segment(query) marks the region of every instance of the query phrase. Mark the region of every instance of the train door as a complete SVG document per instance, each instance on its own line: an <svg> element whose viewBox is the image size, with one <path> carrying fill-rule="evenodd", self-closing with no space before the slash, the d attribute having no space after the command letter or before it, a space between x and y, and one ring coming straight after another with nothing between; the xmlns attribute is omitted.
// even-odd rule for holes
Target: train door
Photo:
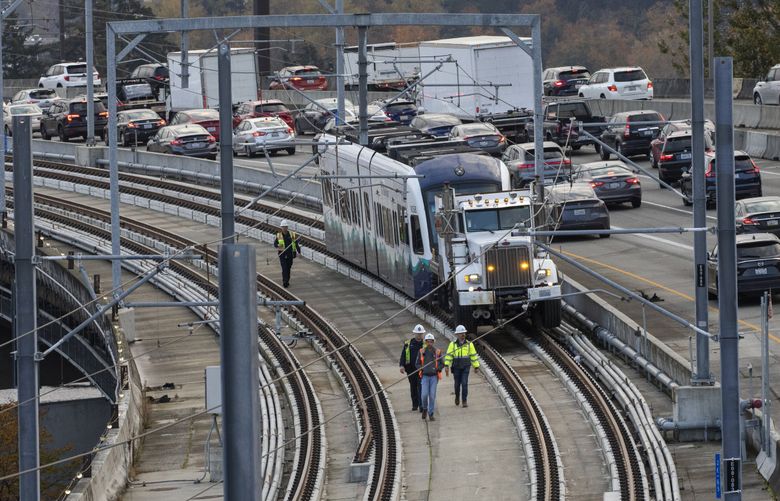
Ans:
<svg viewBox="0 0 780 501"><path fill-rule="evenodd" d="M362 225L363 243L362 247L364 264L364 268L371 273L378 274L377 247L377 237L376 232L378 224L373 210L373 178L367 178L365 179L357 179L361 187L357 192L357 203L360 205L362 217ZM367 168L362 168L358 160L358 175L371 175L372 171L371 166L372 161L376 152L372 151L367 164Z"/></svg>

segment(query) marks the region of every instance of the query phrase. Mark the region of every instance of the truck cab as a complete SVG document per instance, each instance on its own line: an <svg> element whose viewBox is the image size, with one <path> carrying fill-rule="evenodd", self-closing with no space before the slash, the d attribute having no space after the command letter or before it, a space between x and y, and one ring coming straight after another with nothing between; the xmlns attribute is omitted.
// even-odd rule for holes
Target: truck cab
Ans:
<svg viewBox="0 0 780 501"><path fill-rule="evenodd" d="M533 229L536 210L529 192L511 191L470 195L451 195L451 203L446 191L437 198L436 228L438 235L443 280L450 278L451 305L460 323L469 324L473 327L485 323L494 324L530 315L533 321L544 327L556 327L560 322L560 281L557 268L551 259L536 252L533 238L527 232Z"/></svg>

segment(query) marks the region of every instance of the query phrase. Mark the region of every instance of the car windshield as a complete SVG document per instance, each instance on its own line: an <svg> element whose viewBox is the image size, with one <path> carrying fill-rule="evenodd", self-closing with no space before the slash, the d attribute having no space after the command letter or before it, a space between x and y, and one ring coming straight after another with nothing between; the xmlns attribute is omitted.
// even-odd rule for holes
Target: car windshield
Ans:
<svg viewBox="0 0 780 501"><path fill-rule="evenodd" d="M615 165L616 166L604 166L600 167L588 168L583 169L582 173L587 173L593 177L600 176L613 176L628 175L632 173L623 167Z"/></svg>
<svg viewBox="0 0 780 501"><path fill-rule="evenodd" d="M467 136L490 135L494 135L499 134L497 130L491 126L487 124L475 124L471 125L461 126L459 130L460 130L461 134Z"/></svg>
<svg viewBox="0 0 780 501"><path fill-rule="evenodd" d="M746 204L745 209L747 213L777 212L780 212L780 200L761 200L763 201L754 202Z"/></svg>
<svg viewBox="0 0 780 501"><path fill-rule="evenodd" d="M459 125L462 123L461 120L456 117L448 115L444 115L427 117L423 116L421 119L421 123L423 127L435 127L450 126Z"/></svg>
<svg viewBox="0 0 780 501"><path fill-rule="evenodd" d="M636 114L628 116L628 122L656 122L664 120L659 114L655 113L645 113L643 114Z"/></svg>
<svg viewBox="0 0 780 501"><path fill-rule="evenodd" d="M578 200L587 200L596 198L594 191L588 184L580 185L567 185L557 185L551 188L551 194L555 201L559 203Z"/></svg>
<svg viewBox="0 0 780 501"><path fill-rule="evenodd" d="M125 85L120 88L120 98L127 100L146 98L150 98L154 96L151 86L147 82L142 84L135 84Z"/></svg>
<svg viewBox="0 0 780 501"><path fill-rule="evenodd" d="M737 245L737 255L738 259L750 259L769 258L780 257L780 243L769 241L752 241Z"/></svg>
<svg viewBox="0 0 780 501"><path fill-rule="evenodd" d="M560 150L556 148L545 148L543 154L544 160L557 160L563 158L563 156ZM533 161L534 159L535 149L529 149L525 151L525 161Z"/></svg>
<svg viewBox="0 0 780 501"><path fill-rule="evenodd" d="M589 110L585 103L579 102L575 102L573 103L562 103L551 109L550 118L589 118L590 114Z"/></svg>
<svg viewBox="0 0 780 501"><path fill-rule="evenodd" d="M14 106L10 108L11 114L14 115L37 114L42 113L41 109L35 105L23 105L21 106Z"/></svg>
<svg viewBox="0 0 780 501"><path fill-rule="evenodd" d="M574 70L561 71L559 75L559 80L584 79L589 79L590 75L589 71L584 69L572 69Z"/></svg>
<svg viewBox="0 0 780 501"><path fill-rule="evenodd" d="M35 99L48 99L56 97L56 92L52 89L44 89L40 90L30 91L30 98Z"/></svg>
<svg viewBox="0 0 780 501"><path fill-rule="evenodd" d="M681 136L683 137L668 138L664 146L663 152L672 153L691 150L691 136Z"/></svg>
<svg viewBox="0 0 780 501"><path fill-rule="evenodd" d="M743 172L752 171L754 168L754 164L749 156L735 156L735 172Z"/></svg>
<svg viewBox="0 0 780 501"><path fill-rule="evenodd" d="M216 110L203 110L201 111L193 111L187 113L193 121L218 120L220 116Z"/></svg>
<svg viewBox="0 0 780 501"><path fill-rule="evenodd" d="M295 71L295 75L299 77L312 78L321 76L320 70L316 68L306 68Z"/></svg>
<svg viewBox="0 0 780 501"><path fill-rule="evenodd" d="M530 226L531 218L529 206L521 206L497 209L471 210L465 212L466 231L470 232L487 231L506 230Z"/></svg>
<svg viewBox="0 0 780 501"><path fill-rule="evenodd" d="M639 69L634 69L636 70L620 71L615 72L614 77L615 82L630 82L632 81L643 80L647 78L643 70Z"/></svg>
<svg viewBox="0 0 780 501"><path fill-rule="evenodd" d="M87 68L86 64L82 64L84 65L72 65L67 67L67 73L70 74L86 74L87 70Z"/></svg>
<svg viewBox="0 0 780 501"><path fill-rule="evenodd" d="M258 113L286 112L290 110L282 103L275 103L273 104L264 104L255 106L255 112Z"/></svg>
<svg viewBox="0 0 780 501"><path fill-rule="evenodd" d="M416 104L409 102L395 102L386 106L385 110L392 112L397 112L410 109L416 110Z"/></svg>
<svg viewBox="0 0 780 501"><path fill-rule="evenodd" d="M156 119L160 119L159 115L153 111L149 110L140 110L138 111L132 111L126 113L126 117L130 120L141 120Z"/></svg>
<svg viewBox="0 0 780 501"><path fill-rule="evenodd" d="M72 113L87 113L87 102L76 102L71 104L70 109ZM105 111L105 107L101 101L94 101L94 112L97 113Z"/></svg>
<svg viewBox="0 0 780 501"><path fill-rule="evenodd" d="M287 127L286 123L280 119L274 119L270 120L260 120L252 122L254 128L259 129L270 128L283 127Z"/></svg>

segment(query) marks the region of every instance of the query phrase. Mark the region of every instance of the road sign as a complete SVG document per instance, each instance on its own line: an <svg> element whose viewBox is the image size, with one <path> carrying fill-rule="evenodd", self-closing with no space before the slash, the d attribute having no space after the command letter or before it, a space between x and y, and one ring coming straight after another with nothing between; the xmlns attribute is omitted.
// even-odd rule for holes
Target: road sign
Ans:
<svg viewBox="0 0 780 501"><path fill-rule="evenodd" d="M716 498L719 499L721 498L721 457L720 453L715 453L715 488Z"/></svg>
<svg viewBox="0 0 780 501"><path fill-rule="evenodd" d="M726 494L740 492L741 490L741 458L729 458L724 460L725 486L724 493Z"/></svg>

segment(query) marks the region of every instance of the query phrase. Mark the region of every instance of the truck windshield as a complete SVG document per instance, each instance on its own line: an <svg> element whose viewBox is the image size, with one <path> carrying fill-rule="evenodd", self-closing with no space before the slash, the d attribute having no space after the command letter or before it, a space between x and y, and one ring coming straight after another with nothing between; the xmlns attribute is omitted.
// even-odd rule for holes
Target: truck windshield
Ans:
<svg viewBox="0 0 780 501"><path fill-rule="evenodd" d="M515 228L528 228L531 224L531 219L530 206L524 206L496 209L491 209L466 211L465 216L466 231L470 232L508 230Z"/></svg>

